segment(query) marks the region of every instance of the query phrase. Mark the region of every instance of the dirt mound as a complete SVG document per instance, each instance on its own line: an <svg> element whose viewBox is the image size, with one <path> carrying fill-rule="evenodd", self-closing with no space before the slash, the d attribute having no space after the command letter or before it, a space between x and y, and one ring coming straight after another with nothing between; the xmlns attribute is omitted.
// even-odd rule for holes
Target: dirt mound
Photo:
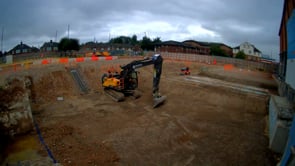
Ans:
<svg viewBox="0 0 295 166"><path fill-rule="evenodd" d="M52 101L57 99L57 97L62 96L68 96L80 94L73 79L69 73L69 72L65 70L60 70L62 71L55 71L45 74L38 79L39 80L34 80L34 89L33 89L36 96L36 100L39 102L43 103Z"/></svg>

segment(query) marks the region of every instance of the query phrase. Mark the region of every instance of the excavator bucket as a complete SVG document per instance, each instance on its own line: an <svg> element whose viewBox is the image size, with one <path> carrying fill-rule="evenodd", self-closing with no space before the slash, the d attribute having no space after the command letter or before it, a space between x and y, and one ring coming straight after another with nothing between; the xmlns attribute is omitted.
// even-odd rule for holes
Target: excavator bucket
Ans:
<svg viewBox="0 0 295 166"><path fill-rule="evenodd" d="M159 106L164 103L167 97L165 96L160 96L162 97L158 97L154 98L154 101L153 108L155 108Z"/></svg>

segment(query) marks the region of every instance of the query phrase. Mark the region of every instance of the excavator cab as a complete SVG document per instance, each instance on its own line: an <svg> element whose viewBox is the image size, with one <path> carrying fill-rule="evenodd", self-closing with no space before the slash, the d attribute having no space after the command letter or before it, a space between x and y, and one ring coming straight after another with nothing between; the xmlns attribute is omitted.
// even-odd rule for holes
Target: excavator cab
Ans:
<svg viewBox="0 0 295 166"><path fill-rule="evenodd" d="M128 86L126 88L126 89L131 90L135 90L138 86L138 72L134 70L129 74L129 76L127 78L128 83L124 85Z"/></svg>

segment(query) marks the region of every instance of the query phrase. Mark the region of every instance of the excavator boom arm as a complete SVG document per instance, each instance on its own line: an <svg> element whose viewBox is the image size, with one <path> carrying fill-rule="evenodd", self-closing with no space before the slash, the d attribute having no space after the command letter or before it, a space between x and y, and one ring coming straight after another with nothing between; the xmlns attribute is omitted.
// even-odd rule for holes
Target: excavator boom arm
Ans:
<svg viewBox="0 0 295 166"><path fill-rule="evenodd" d="M160 79L162 71L162 67L163 59L160 54L156 54L151 57L152 58L147 58L143 60L139 60L133 61L130 63L126 65L121 67L123 70L123 74L127 75L129 71L130 72L133 71L136 69L146 66L150 65L154 65L153 78L153 94L154 96L158 96L159 94L159 87Z"/></svg>

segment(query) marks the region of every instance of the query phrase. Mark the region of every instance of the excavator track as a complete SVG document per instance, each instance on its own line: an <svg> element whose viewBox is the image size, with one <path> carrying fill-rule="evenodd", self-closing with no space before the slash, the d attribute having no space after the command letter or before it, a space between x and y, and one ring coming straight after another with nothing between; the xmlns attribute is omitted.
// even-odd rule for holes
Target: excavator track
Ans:
<svg viewBox="0 0 295 166"><path fill-rule="evenodd" d="M125 96L124 95L123 93L116 91L112 89L109 89L105 88L104 90L105 94L106 94L111 97L114 101L118 102L123 101Z"/></svg>

